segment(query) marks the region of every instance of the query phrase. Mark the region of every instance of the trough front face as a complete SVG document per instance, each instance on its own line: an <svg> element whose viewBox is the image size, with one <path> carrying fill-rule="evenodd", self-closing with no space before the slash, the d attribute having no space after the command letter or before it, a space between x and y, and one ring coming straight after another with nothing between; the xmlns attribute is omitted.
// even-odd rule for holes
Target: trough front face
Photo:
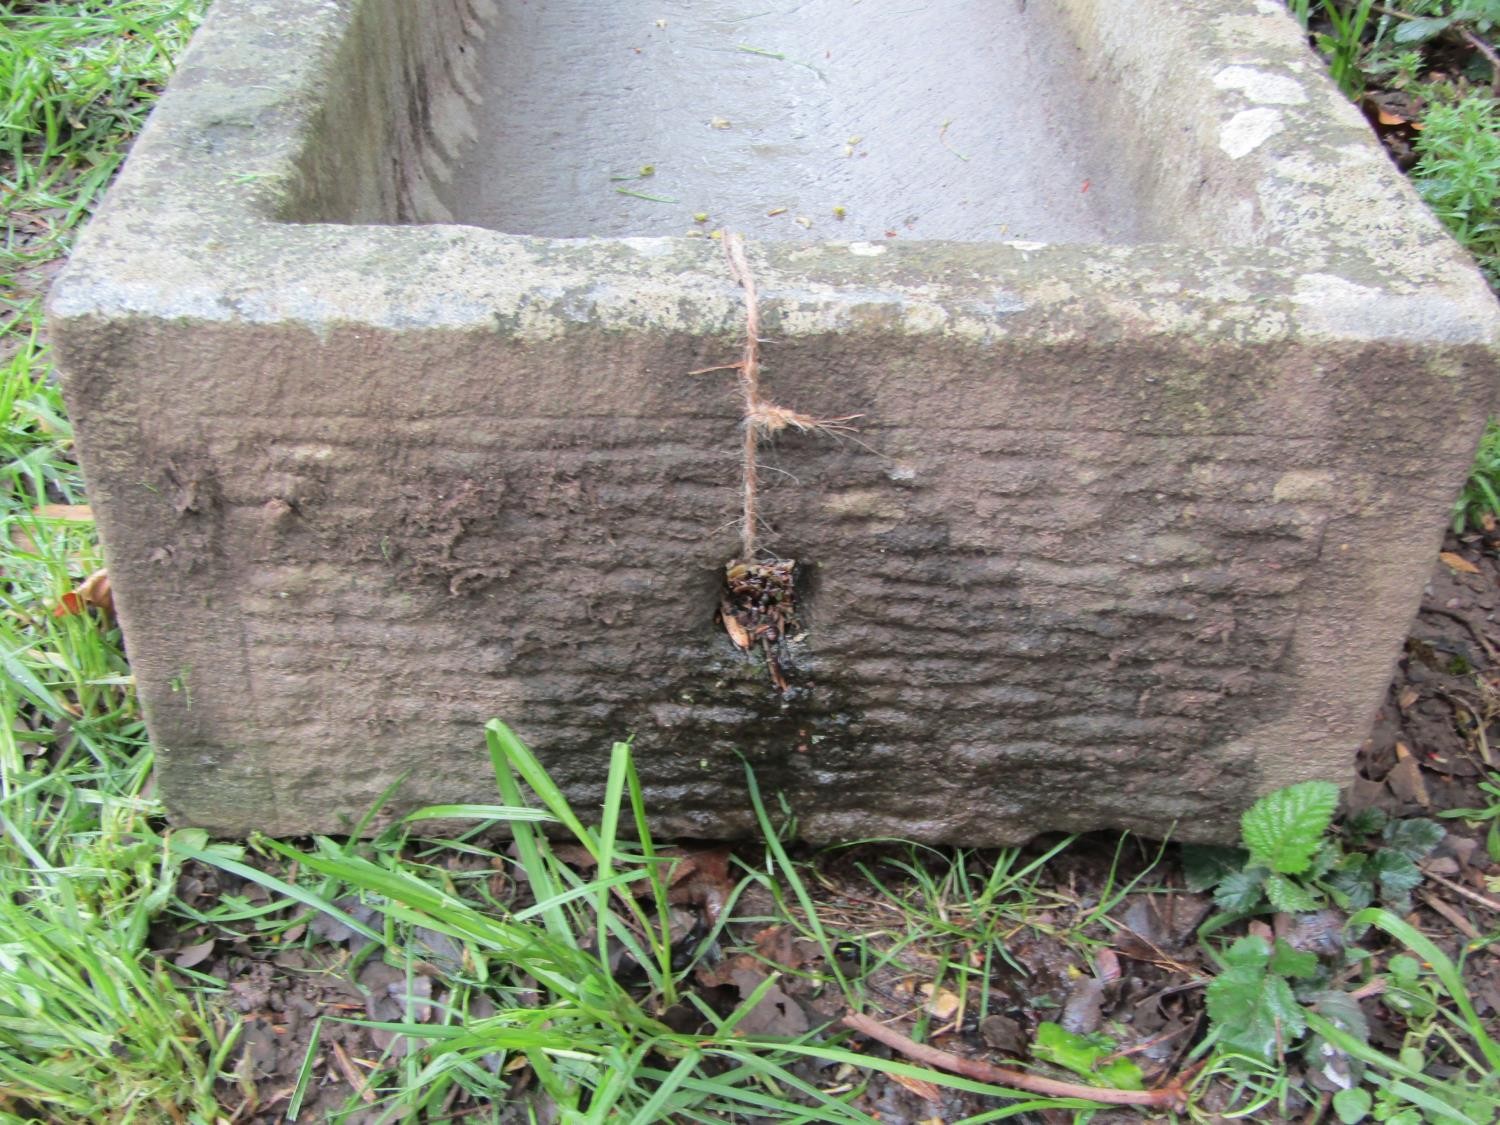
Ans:
<svg viewBox="0 0 1500 1125"><path fill-rule="evenodd" d="M1403 183L1274 0L952 0L918 12L817 2L745 23L734 3L219 0L52 299L51 325L171 814L219 833L341 831L404 775L386 816L431 803L493 800L481 724L502 717L532 744L584 813L599 802L610 742L629 735L660 831L722 838L753 830L741 754L812 839L882 835L983 844L1106 826L1221 840L1256 794L1302 778L1348 780L1489 406L1500 329L1488 289ZM768 431L760 443L756 562L776 602L759 618L725 595L726 567L742 554L743 403L738 372L750 307L741 278L756 285L763 420L774 407L848 428ZM747 234L740 279L709 230Z"/></svg>

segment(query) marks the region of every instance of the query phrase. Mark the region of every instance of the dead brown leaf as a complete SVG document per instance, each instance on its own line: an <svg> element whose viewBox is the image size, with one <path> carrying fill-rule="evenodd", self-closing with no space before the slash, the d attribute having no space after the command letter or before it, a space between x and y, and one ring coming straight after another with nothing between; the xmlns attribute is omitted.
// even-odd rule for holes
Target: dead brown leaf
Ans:
<svg viewBox="0 0 1500 1125"><path fill-rule="evenodd" d="M54 618L81 614L91 607L99 609L108 616L113 616L115 611L113 595L106 569L100 569L91 574L73 590L63 594L53 612Z"/></svg>
<svg viewBox="0 0 1500 1125"><path fill-rule="evenodd" d="M1398 761L1384 779L1391 790L1404 801L1426 808L1431 807L1431 801L1419 763L1405 743L1397 742L1394 747Z"/></svg>
<svg viewBox="0 0 1500 1125"><path fill-rule="evenodd" d="M796 970L813 959L815 954L807 950L803 942L798 939L790 926L780 925L765 928L753 936L757 954L769 963L791 970Z"/></svg>
<svg viewBox="0 0 1500 1125"><path fill-rule="evenodd" d="M944 1021L950 1020L959 1009L961 1001L959 996L951 990L936 987L929 982L920 986L920 992L926 999L925 1007L927 1011L938 1019Z"/></svg>
<svg viewBox="0 0 1500 1125"><path fill-rule="evenodd" d="M182 948L172 959L173 964L182 969L191 968L201 963L211 955L217 942L213 937L203 942Z"/></svg>
<svg viewBox="0 0 1500 1125"><path fill-rule="evenodd" d="M669 902L674 905L700 907L709 925L716 923L734 887L734 882L729 873L730 848L722 847L713 849L683 850L683 860L673 868L670 877Z"/></svg>
<svg viewBox="0 0 1500 1125"><path fill-rule="evenodd" d="M794 1037L808 1032L810 1025L806 1013L797 1002L777 984L773 984L762 993L760 999L735 1027L744 1034ZM766 982L767 974L752 962L749 967L735 968L730 975L730 979L744 1001Z"/></svg>
<svg viewBox="0 0 1500 1125"><path fill-rule="evenodd" d="M1440 553L1439 557L1442 562L1452 570L1470 574L1480 574L1479 568L1462 556L1454 552L1445 551Z"/></svg>
<svg viewBox="0 0 1500 1125"><path fill-rule="evenodd" d="M941 1093L938 1087L934 1084L925 1080L908 1077L896 1074L890 1074L891 1079L925 1101L938 1104L941 1100Z"/></svg>
<svg viewBox="0 0 1500 1125"><path fill-rule="evenodd" d="M92 522L94 518L91 505L43 504L33 509L33 514L41 518L65 522Z"/></svg>

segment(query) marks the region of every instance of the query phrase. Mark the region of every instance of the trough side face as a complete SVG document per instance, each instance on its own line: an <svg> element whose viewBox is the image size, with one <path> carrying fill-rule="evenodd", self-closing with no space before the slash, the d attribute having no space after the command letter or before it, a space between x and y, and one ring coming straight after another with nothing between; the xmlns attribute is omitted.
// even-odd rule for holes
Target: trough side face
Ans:
<svg viewBox="0 0 1500 1125"><path fill-rule="evenodd" d="M886 835L978 844L1018 841L1042 830L1110 827L1222 840L1255 794L1304 777L1349 778L1491 399L1498 316L1484 285L1424 212L1384 233L1343 212L1361 198L1413 199L1310 66L1281 62L1286 19L1239 3L1139 4L1186 38L1167 69L1108 4L1064 5L1099 94L1128 109L1175 102L1182 129L1121 160L1192 170L1161 188L1158 242L1129 246L891 242L751 243L748 256L762 294L767 394L813 417L859 415L857 435L782 434L764 450L763 542L797 563L800 619L784 696L714 622L724 564L736 554L741 423L733 373L688 374L737 359L746 308L710 239L547 240L437 223L441 181L460 157L479 92L460 46L485 35L495 9L477 0L431 5L433 23L407 27L409 5L220 0L50 305L67 393L171 815L225 834L340 831L405 774L388 814L492 794L480 727L493 716L517 727L584 810L599 800L611 740L629 735L661 831L719 838L753 831L739 754L789 803L809 839ZM1243 151L1233 121L1273 90L1280 126ZM1221 76L1261 50L1281 83ZM1301 142L1325 156L1309 172Z"/></svg>

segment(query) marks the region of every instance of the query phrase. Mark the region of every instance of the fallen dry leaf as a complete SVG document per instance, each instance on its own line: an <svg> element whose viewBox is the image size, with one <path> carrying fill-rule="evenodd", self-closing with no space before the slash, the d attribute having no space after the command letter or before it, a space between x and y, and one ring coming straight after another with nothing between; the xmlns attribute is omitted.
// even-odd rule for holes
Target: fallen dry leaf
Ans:
<svg viewBox="0 0 1500 1125"><path fill-rule="evenodd" d="M69 522L92 522L94 518L91 505L43 504L33 509L33 514L41 518Z"/></svg>
<svg viewBox="0 0 1500 1125"><path fill-rule="evenodd" d="M721 617L724 627L732 642L739 649L743 651L749 649L751 642L751 638L748 632L733 613L732 608L726 602L721 608Z"/></svg>
<svg viewBox="0 0 1500 1125"><path fill-rule="evenodd" d="M802 940L798 939L790 926L779 925L765 928L754 935L756 953L768 962L786 969L795 970L812 960L814 955Z"/></svg>
<svg viewBox="0 0 1500 1125"><path fill-rule="evenodd" d="M685 851L682 861L673 867L669 880L669 902L674 905L700 907L710 927L716 923L734 888L734 882L729 873L730 850L726 847Z"/></svg>
<svg viewBox="0 0 1500 1125"><path fill-rule="evenodd" d="M935 989L932 984L923 984L919 990L927 999L925 1006L929 1013L941 1020L950 1020L958 1010L961 1001L957 994L947 989Z"/></svg>
<svg viewBox="0 0 1500 1125"><path fill-rule="evenodd" d="M1385 781L1393 793L1408 803L1415 803L1424 808L1431 807L1431 800L1422 775L1420 764L1405 744L1397 741L1395 748L1397 763L1386 776Z"/></svg>
<svg viewBox="0 0 1500 1125"><path fill-rule="evenodd" d="M941 1102L941 1093L938 1087L934 1084L925 1080L903 1076L898 1074L891 1074L890 1078L917 1096L928 1102L937 1103Z"/></svg>
<svg viewBox="0 0 1500 1125"><path fill-rule="evenodd" d="M1476 575L1480 573L1479 568L1457 553L1445 551L1439 554L1440 560L1452 570Z"/></svg>
<svg viewBox="0 0 1500 1125"><path fill-rule="evenodd" d="M53 612L54 618L80 614L90 607L97 608L112 617L115 611L113 595L106 569L101 569L91 574L73 590L63 594Z"/></svg>
<svg viewBox="0 0 1500 1125"><path fill-rule="evenodd" d="M215 938L210 938L204 942L182 948L172 959L173 964L180 968L191 968L201 963L208 958L213 951L216 943Z"/></svg>

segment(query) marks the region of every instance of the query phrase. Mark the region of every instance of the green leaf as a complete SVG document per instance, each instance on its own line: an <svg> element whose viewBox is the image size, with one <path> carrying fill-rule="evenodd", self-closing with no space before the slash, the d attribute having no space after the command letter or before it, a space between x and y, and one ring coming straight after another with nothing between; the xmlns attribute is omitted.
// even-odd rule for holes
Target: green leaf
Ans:
<svg viewBox="0 0 1500 1125"><path fill-rule="evenodd" d="M1099 1082L1108 1087L1123 1090L1145 1090L1144 1073L1134 1060L1122 1057L1113 1060L1099 1067L1094 1073Z"/></svg>
<svg viewBox="0 0 1500 1125"><path fill-rule="evenodd" d="M1453 24L1454 16L1419 18L1401 21L1394 31L1393 41L1401 44L1423 42L1440 34Z"/></svg>
<svg viewBox="0 0 1500 1125"><path fill-rule="evenodd" d="M1413 861L1423 858L1442 841L1446 833L1444 827L1431 820L1422 817L1390 822L1385 828L1382 835L1388 847Z"/></svg>
<svg viewBox="0 0 1500 1125"><path fill-rule="evenodd" d="M1356 1125L1368 1115L1373 1103L1372 1095L1361 1086L1337 1091L1332 1098L1332 1107L1342 1125Z"/></svg>
<svg viewBox="0 0 1500 1125"><path fill-rule="evenodd" d="M1273 792L1259 799L1242 817L1241 824L1243 838L1254 859L1283 874L1297 874L1307 870L1336 809L1339 791L1331 782L1307 781Z"/></svg>
<svg viewBox="0 0 1500 1125"><path fill-rule="evenodd" d="M1314 953L1294 949L1283 940L1277 939L1269 964L1270 971L1279 975L1291 978L1306 977L1312 976L1317 972L1318 962Z"/></svg>
<svg viewBox="0 0 1500 1125"><path fill-rule="evenodd" d="M1222 909L1235 912L1245 912L1255 909L1263 899L1263 884L1266 877L1265 868L1253 868L1248 870L1232 873L1224 878L1215 891L1214 902Z"/></svg>
<svg viewBox="0 0 1500 1125"><path fill-rule="evenodd" d="M1212 887L1226 877L1243 869L1249 856L1244 849L1218 845L1184 845L1181 850L1182 863L1185 882L1188 889L1194 892L1202 892Z"/></svg>
<svg viewBox="0 0 1500 1125"><path fill-rule="evenodd" d="M1382 847L1371 858L1370 871L1378 880L1382 899L1405 910L1409 904L1409 894L1422 882L1422 875L1411 859L1392 849Z"/></svg>
<svg viewBox="0 0 1500 1125"><path fill-rule="evenodd" d="M518 806L479 804L449 804L426 806L407 814L400 819L403 823L416 821L438 819L467 819L538 822L554 822L558 819L548 812L526 806Z"/></svg>
<svg viewBox="0 0 1500 1125"><path fill-rule="evenodd" d="M1031 1051L1033 1057L1084 1076L1091 1076L1099 1059L1108 1053L1111 1048L1103 1046L1084 1036L1069 1032L1056 1023L1045 1020L1038 1027Z"/></svg>
<svg viewBox="0 0 1500 1125"><path fill-rule="evenodd" d="M1336 839L1325 837L1314 856L1309 869L1302 876L1305 882L1319 879L1340 866L1345 854L1340 844Z"/></svg>
<svg viewBox="0 0 1500 1125"><path fill-rule="evenodd" d="M1288 913L1308 913L1316 910L1322 905L1321 896L1282 875L1273 874L1267 878L1265 885L1266 895L1270 903L1276 910Z"/></svg>
<svg viewBox="0 0 1500 1125"><path fill-rule="evenodd" d="M1208 1013L1223 1046L1267 1059L1299 1038L1306 1029L1305 1016L1286 980L1262 967L1247 964L1232 964L1208 986L1206 993ZM1270 956L1263 939L1242 939L1235 947L1243 945L1245 940L1254 940L1262 946L1262 956Z"/></svg>
<svg viewBox="0 0 1500 1125"><path fill-rule="evenodd" d="M1225 966L1232 968L1245 968L1264 969L1270 962L1271 950L1265 939L1254 935L1248 935L1237 940L1223 955Z"/></svg>
<svg viewBox="0 0 1500 1125"><path fill-rule="evenodd" d="M1409 987L1415 984L1420 972L1420 963L1415 958L1405 954L1398 954L1390 958L1387 964L1387 970L1390 977L1393 981L1402 986Z"/></svg>
<svg viewBox="0 0 1500 1125"><path fill-rule="evenodd" d="M1369 1038L1369 1028L1367 1019L1357 1000L1341 989L1328 989L1314 994L1309 998L1314 1010L1347 1034L1354 1036L1358 1042L1367 1043Z"/></svg>
<svg viewBox="0 0 1500 1125"><path fill-rule="evenodd" d="M1374 807L1369 807L1348 815L1343 822L1344 829L1352 838L1359 839L1377 833L1384 827L1389 818L1384 811Z"/></svg>
<svg viewBox="0 0 1500 1125"><path fill-rule="evenodd" d="M1117 1047L1113 1041L1101 1035L1084 1036L1070 1032L1053 1022L1043 1022L1038 1027L1032 1050L1033 1057L1040 1061L1048 1062L1115 1089L1137 1090L1144 1089L1144 1075L1138 1065L1127 1057L1104 1061Z"/></svg>
<svg viewBox="0 0 1500 1125"><path fill-rule="evenodd" d="M1343 866L1326 878L1325 884L1332 892L1338 905L1343 909L1351 911L1360 910L1373 902L1373 876L1368 874L1366 856L1356 855L1348 858Z"/></svg>

